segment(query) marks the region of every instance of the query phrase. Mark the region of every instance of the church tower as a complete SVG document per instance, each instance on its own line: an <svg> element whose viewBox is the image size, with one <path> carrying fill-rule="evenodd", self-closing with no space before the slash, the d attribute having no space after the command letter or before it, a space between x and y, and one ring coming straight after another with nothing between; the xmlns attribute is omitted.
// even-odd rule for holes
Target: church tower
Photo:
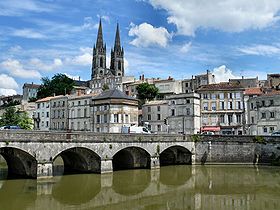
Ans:
<svg viewBox="0 0 280 210"><path fill-rule="evenodd" d="M117 26L115 40L114 48L111 51L111 61L110 68L114 75L117 76L124 76L124 51L122 47L121 46L120 37L119 28L119 24L117 24Z"/></svg>
<svg viewBox="0 0 280 210"><path fill-rule="evenodd" d="M102 25L101 20L100 18L98 33L97 39L96 43L93 48L93 52L92 69L92 79L104 76L106 73L106 44L103 44L103 40Z"/></svg>

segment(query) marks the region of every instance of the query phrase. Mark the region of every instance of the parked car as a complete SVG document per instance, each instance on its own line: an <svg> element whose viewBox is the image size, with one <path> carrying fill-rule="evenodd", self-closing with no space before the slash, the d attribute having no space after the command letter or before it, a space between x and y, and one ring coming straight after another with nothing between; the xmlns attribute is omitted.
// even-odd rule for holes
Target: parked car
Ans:
<svg viewBox="0 0 280 210"><path fill-rule="evenodd" d="M20 126L16 125L7 125L9 126L4 126L0 127L0 130L12 130L21 129Z"/></svg>
<svg viewBox="0 0 280 210"><path fill-rule="evenodd" d="M204 135L215 135L215 133L210 131L205 131L200 134Z"/></svg>
<svg viewBox="0 0 280 210"><path fill-rule="evenodd" d="M151 134L151 133L146 127L130 126L123 126L121 130L122 133L140 133L147 134Z"/></svg>
<svg viewBox="0 0 280 210"><path fill-rule="evenodd" d="M271 134L273 136L280 136L280 131L276 131Z"/></svg>

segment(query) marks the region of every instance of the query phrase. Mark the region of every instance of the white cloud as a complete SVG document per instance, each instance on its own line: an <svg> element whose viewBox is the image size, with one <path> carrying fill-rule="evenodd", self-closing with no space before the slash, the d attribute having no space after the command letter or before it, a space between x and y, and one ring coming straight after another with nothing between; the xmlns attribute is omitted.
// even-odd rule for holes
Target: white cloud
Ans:
<svg viewBox="0 0 280 210"><path fill-rule="evenodd" d="M80 54L75 56L72 58L68 58L66 59L68 64L79 65L86 66L91 64L92 62L92 49L87 47L85 48L80 48Z"/></svg>
<svg viewBox="0 0 280 210"><path fill-rule="evenodd" d="M0 88L0 97L2 95L6 96L15 95L17 94L16 90L12 89L8 89Z"/></svg>
<svg viewBox="0 0 280 210"><path fill-rule="evenodd" d="M92 29L96 29L98 25L98 24L93 21L92 17L85 17L84 19L84 23L82 27L83 29L87 29L91 30Z"/></svg>
<svg viewBox="0 0 280 210"><path fill-rule="evenodd" d="M244 0L205 0L201 1L193 0L149 0L150 4L155 8L159 9L163 9L167 11L169 16L167 19L168 23L176 24L178 31L178 33L183 35L194 36L197 29L202 28L211 28L229 32L239 32L250 29L261 29L273 24L279 20L278 12L280 9L280 0L256 0L252 1Z"/></svg>
<svg viewBox="0 0 280 210"><path fill-rule="evenodd" d="M215 75L215 79L216 83L222 82L226 82L230 80L228 79L232 79L241 78L239 77L234 75L232 71L232 70L229 69L224 65L221 66L213 69L213 74Z"/></svg>
<svg viewBox="0 0 280 210"><path fill-rule="evenodd" d="M63 65L63 63L61 59L57 58L55 58L51 64L47 64L43 63L40 59L36 58L32 58L30 61L30 65L33 66L31 67L39 70L48 71L52 71Z"/></svg>
<svg viewBox="0 0 280 210"><path fill-rule="evenodd" d="M11 77L6 74L0 74L0 88L5 89L17 89L19 87L17 83L14 79L14 78Z"/></svg>
<svg viewBox="0 0 280 210"><path fill-rule="evenodd" d="M46 39L47 37L47 36L41 33L37 32L32 29L16 29L18 30L14 30L11 35L19 37L27 38L32 39Z"/></svg>
<svg viewBox="0 0 280 210"><path fill-rule="evenodd" d="M254 46L249 46L238 48L236 49L239 51L244 54L251 55L256 55L267 56L280 54L280 48L276 46L268 45L252 45Z"/></svg>
<svg viewBox="0 0 280 210"><path fill-rule="evenodd" d="M144 47L153 46L157 45L161 47L166 47L168 43L168 42L172 37L172 35L168 32L166 28L162 27L157 28L152 26L152 25L147 23L143 23L137 26L132 23L131 22L131 27L129 31L129 36L136 37L133 41L129 42L131 44L138 47Z"/></svg>
<svg viewBox="0 0 280 210"><path fill-rule="evenodd" d="M182 46L180 50L182 53L186 53L189 52L190 48L191 50L192 42L187 42L189 43L186 43Z"/></svg>
<svg viewBox="0 0 280 210"><path fill-rule="evenodd" d="M41 78L41 74L36 70L28 69L28 70L24 68L22 64L17 60L13 59L8 59L4 61L3 61L0 66L4 69L8 71L9 71L10 74L15 77L26 78Z"/></svg>

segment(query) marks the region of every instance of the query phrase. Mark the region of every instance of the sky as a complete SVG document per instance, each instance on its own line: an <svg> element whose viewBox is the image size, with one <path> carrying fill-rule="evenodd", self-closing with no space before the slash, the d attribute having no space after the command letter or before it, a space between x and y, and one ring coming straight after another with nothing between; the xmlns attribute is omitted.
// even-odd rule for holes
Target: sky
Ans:
<svg viewBox="0 0 280 210"><path fill-rule="evenodd" d="M109 67L110 55L110 50L113 46L117 22L120 26L121 42L125 51L125 75L138 77L143 74L147 77L166 78L170 76L176 79L187 79L194 75L205 73L208 68L216 77L216 82L226 81L230 78L251 77L257 77L265 80L268 73L279 73L280 37L280 0L132 0L81 0L77 1L67 0L9 0L0 2L0 95L22 94L22 87L25 82L40 84L42 76L51 78L55 73L63 73L74 79L90 80L91 73L92 48L96 40L99 19L102 19L104 40L107 46L107 67Z"/></svg>

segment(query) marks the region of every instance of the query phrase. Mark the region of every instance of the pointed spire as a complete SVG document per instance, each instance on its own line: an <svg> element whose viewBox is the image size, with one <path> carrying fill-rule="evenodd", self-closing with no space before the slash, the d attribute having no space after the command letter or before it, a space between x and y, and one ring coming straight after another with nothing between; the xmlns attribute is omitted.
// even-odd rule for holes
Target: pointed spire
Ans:
<svg viewBox="0 0 280 210"><path fill-rule="evenodd" d="M119 29L119 25L117 22L117 26L115 40L114 50L117 51L115 50L120 51L121 49L120 36Z"/></svg>
<svg viewBox="0 0 280 210"><path fill-rule="evenodd" d="M102 25L101 19L100 17L99 25L98 34L96 44L96 48L98 49L103 47L103 40Z"/></svg>

